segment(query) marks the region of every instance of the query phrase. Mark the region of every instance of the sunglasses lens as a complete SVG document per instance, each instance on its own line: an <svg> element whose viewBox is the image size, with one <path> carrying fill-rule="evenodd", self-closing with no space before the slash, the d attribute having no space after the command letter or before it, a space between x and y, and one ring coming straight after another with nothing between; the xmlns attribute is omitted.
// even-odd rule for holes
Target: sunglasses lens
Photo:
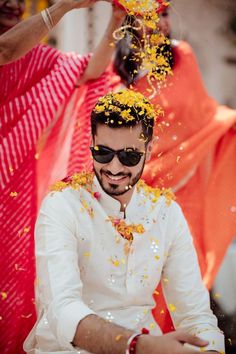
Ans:
<svg viewBox="0 0 236 354"><path fill-rule="evenodd" d="M91 147L92 157L93 155L94 160L100 163L105 164L111 162L115 155L117 154L120 162L124 165L130 167L135 166L140 162L141 158L143 155L143 153L138 151L132 150L121 150L116 152L108 148L100 146L96 146L98 147Z"/></svg>
<svg viewBox="0 0 236 354"><path fill-rule="evenodd" d="M143 154L139 152L135 151L120 151L119 154L119 159L122 164L126 166L133 167L131 166L136 166L140 161Z"/></svg>
<svg viewBox="0 0 236 354"><path fill-rule="evenodd" d="M113 159L114 155L115 154L111 151L107 149L100 147L97 149L91 149L93 158L98 162L103 164L108 163Z"/></svg>

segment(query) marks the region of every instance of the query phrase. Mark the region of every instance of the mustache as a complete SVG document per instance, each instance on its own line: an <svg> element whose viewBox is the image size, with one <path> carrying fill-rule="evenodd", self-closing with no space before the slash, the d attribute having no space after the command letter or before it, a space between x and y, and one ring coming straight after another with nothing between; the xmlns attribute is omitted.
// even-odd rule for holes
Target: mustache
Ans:
<svg viewBox="0 0 236 354"><path fill-rule="evenodd" d="M121 177L130 177L132 176L131 173L124 173L120 172L116 174L111 173L109 170L101 170L101 173L104 173L108 175L108 176Z"/></svg>

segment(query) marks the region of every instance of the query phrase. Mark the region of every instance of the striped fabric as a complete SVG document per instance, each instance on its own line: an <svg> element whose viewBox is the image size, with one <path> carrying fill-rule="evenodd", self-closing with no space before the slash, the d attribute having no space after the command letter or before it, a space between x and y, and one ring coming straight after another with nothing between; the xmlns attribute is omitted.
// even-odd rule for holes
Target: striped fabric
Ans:
<svg viewBox="0 0 236 354"><path fill-rule="evenodd" d="M30 150L35 149L35 144L43 131L53 119L58 109L64 102L70 98L77 77L81 74L87 63L87 58L82 58L75 55L63 55L54 49L43 46L38 46L29 53L23 58L12 64L6 65L0 68L1 79L0 96L1 137L0 154L1 165L0 172L0 185L2 189L11 179L11 170L15 171L19 169L25 158Z"/></svg>
<svg viewBox="0 0 236 354"><path fill-rule="evenodd" d="M0 76L1 80L0 91L0 203L0 228L1 232L0 243L1 256L0 277L0 354L14 354L23 353L22 343L35 321L34 298L34 291L33 287L35 274L34 267L34 249L33 232L37 208L37 197L36 170L37 164L36 147L38 140L46 129L53 123L55 124L63 112L62 107L69 103L76 80L83 72L88 62L88 57L82 57L72 54L62 54L56 50L45 46L39 45L21 59L13 63L0 67Z"/></svg>

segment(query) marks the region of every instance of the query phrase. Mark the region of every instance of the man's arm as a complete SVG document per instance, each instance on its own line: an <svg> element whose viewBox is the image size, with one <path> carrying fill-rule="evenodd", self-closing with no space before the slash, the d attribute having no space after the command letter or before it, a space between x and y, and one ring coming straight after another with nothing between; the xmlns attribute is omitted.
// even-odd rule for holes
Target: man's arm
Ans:
<svg viewBox="0 0 236 354"><path fill-rule="evenodd" d="M176 203L172 203L170 213L166 234L168 238L168 249L165 250L167 255L163 271L163 290L170 313L176 329L183 330L209 341L209 345L205 348L205 352L209 351L224 352L224 337L217 325L217 320L210 309L209 294L204 285L201 276L196 253L187 223L180 208Z"/></svg>
<svg viewBox="0 0 236 354"><path fill-rule="evenodd" d="M117 325L109 322L95 315L89 315L80 322L77 328L73 343L75 346L95 354L126 354L127 342L129 338L134 332ZM168 334L160 336L143 335L139 337L136 348L136 354L196 354L195 350L184 347L184 342L199 347L207 346L208 342L202 340L192 335L182 332L173 332Z"/></svg>
<svg viewBox="0 0 236 354"><path fill-rule="evenodd" d="M5 33L0 36L0 65L3 65L18 59L32 49L36 45L40 42L41 39L47 35L48 31L46 26L40 13L21 22ZM94 3L94 0L60 0L53 4L49 9L52 20L55 26L61 18L69 11L78 8L87 7Z"/></svg>

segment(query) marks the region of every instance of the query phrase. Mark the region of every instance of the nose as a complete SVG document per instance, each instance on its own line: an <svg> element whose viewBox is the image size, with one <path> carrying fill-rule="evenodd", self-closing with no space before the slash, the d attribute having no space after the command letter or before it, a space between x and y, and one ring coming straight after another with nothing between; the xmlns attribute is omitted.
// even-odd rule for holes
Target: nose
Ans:
<svg viewBox="0 0 236 354"><path fill-rule="evenodd" d="M111 162L107 165L107 168L111 173L115 175L116 174L124 172L124 166L119 160L117 155L115 155Z"/></svg>

